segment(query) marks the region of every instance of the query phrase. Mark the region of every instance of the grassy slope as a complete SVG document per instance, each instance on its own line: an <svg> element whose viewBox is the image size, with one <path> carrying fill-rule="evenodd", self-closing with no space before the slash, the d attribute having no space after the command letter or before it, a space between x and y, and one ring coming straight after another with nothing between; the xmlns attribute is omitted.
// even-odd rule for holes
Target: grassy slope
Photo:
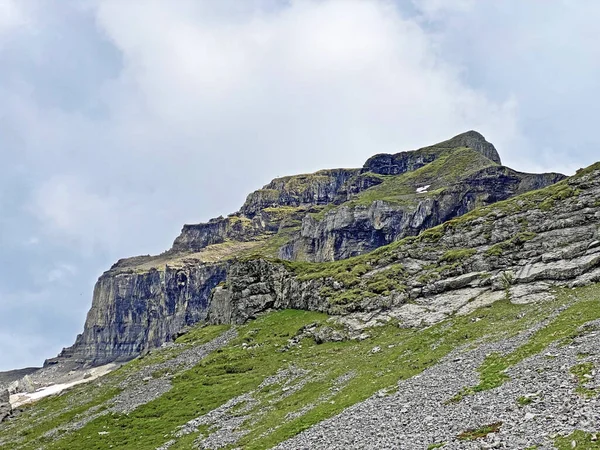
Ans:
<svg viewBox="0 0 600 450"><path fill-rule="evenodd" d="M264 378L287 366L291 360L297 365L318 370L321 380L285 399L278 412L272 411L258 419L243 441L246 448L265 448L290 436L395 382L429 367L455 347L493 334L517 332L546 317L557 304L518 306L500 302L472 314L484 320L472 323L469 317L453 319L423 331L398 329L392 326L378 328L367 341L323 344L318 346L310 341L287 353L274 351L306 323L325 318L317 313L290 311L278 312L241 327L239 339L195 368L175 378L173 391L127 416L113 415L96 419L81 430L66 436L46 448L98 448L144 448L162 443L178 425L223 403L239 393L256 388ZM93 407L104 408L117 391L118 380L126 373L147 362L136 360L103 380L101 385L79 387L62 396L44 400L27 409L19 418L0 429L1 439L12 439L3 449L23 448L32 449L49 440L41 436L47 431L68 423L77 415ZM501 370L541 350L549 343L574 333L579 324L597 317L600 287L595 286L581 291L582 301L562 314L557 320L560 325L555 331L549 328L537 335L528 346L504 357L491 356L482 367L482 388L493 387L498 381L486 382L502 378ZM542 206L576 194L565 181L556 185L477 210L426 232L419 239L434 239L448 227L459 227L472 219L490 214L507 213L532 206L541 202ZM307 278L324 276L347 277L362 264L389 259L394 250L416 238L410 238L380 249L368 255L328 264L290 264L300 275ZM298 410L328 390L335 377L352 370L359 374L335 398L333 403L321 404L305 415L279 426L273 433L262 435L265 430L282 423L283 414ZM241 350L241 342L245 339L261 344L255 351ZM182 439L177 448L186 448L194 436ZM368 351L379 345L385 350L374 355ZM216 329L204 328L196 333L216 333ZM98 435L103 430L110 430L107 436ZM168 354L159 353L157 358L168 358ZM259 334L250 335L255 328ZM580 173L598 168L594 166Z"/></svg>
<svg viewBox="0 0 600 450"><path fill-rule="evenodd" d="M369 205L373 202L379 200L394 204L417 205L422 198L437 194L443 188L459 182L471 174L490 166L495 166L496 164L479 153L469 148L458 148L444 151L438 159L414 171L395 176L380 176L383 182L358 194L357 198L349 201L347 205ZM430 185L429 192L425 194L416 194L416 188Z"/></svg>
<svg viewBox="0 0 600 450"><path fill-rule="evenodd" d="M266 377L291 366L308 370L311 380L303 387L289 396L282 396L282 386L272 386L258 391L254 397L260 402L251 412L252 420L247 423L249 433L238 443L244 448L268 448L359 401L364 400L383 388L392 388L399 380L412 376L433 365L452 350L464 344L473 344L483 339L505 338L528 328L534 323L544 320L565 303L574 303L531 338L530 342L504 358L502 364L492 364L496 373L532 354L543 351L550 343L568 338L582 323L600 317L600 284L574 291L564 291L555 302L536 305L514 305L506 301L501 301L463 317L456 317L424 330L400 329L392 324L372 330L368 340L318 344L308 338L286 352L278 351L306 324L325 321L326 317L318 313L302 311L281 311L266 315L239 328L239 337L224 349L213 354L192 369L175 377L173 389L165 395L127 415L115 414L97 418L77 432L65 434L62 439L47 445L46 449L102 449L106 448L125 449L155 448L170 439L179 426L245 392L254 391ZM136 360L108 377L86 397L86 402L73 410L55 415L73 402L77 404L85 388L77 388L65 395L45 400L30 408L6 430L16 443L22 437L27 443L22 445L8 444L1 449L34 449L47 439L37 440L42 432L68 422L74 415L91 406L104 404L113 395L115 382L148 361ZM197 328L187 340L196 342L215 335L224 329ZM357 374L345 387L332 394L330 390L337 378L350 372ZM314 408L297 418L287 421L285 416L311 404L317 404ZM189 448L196 434L181 439L173 449ZM487 379L490 365L486 362L482 368L482 384ZM164 358L163 352L157 352L152 358ZM498 383L486 383L483 388L491 388ZM380 347L381 351L372 354L373 347ZM244 342L253 349L248 350L243 347ZM328 394L327 401L319 401Z"/></svg>

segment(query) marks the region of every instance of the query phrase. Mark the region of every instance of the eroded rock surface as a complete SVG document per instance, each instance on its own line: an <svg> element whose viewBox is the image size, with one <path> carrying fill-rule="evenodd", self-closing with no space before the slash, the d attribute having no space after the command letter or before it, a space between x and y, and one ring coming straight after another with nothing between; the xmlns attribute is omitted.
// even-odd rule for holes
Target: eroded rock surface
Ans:
<svg viewBox="0 0 600 450"><path fill-rule="evenodd" d="M12 407L10 401L10 396L8 391L9 390L5 389L0 391L0 423L4 421L8 417L12 414Z"/></svg>
<svg viewBox="0 0 600 450"><path fill-rule="evenodd" d="M468 312L472 305L482 305L508 296L516 302L548 297L550 286L580 286L600 280L600 202L600 172L597 168L530 197L515 199L498 207L490 207L425 232L418 237L401 241L388 248L346 263L311 265L258 260L236 262L229 267L226 284L215 288L210 304L209 320L216 323L241 323L268 309L290 308L307 309L343 315L345 322L356 327L372 325L395 318L407 326L435 323L457 312Z"/></svg>
<svg viewBox="0 0 600 450"><path fill-rule="evenodd" d="M157 256L143 256L121 260L98 279L84 329L73 346L63 350L58 357L46 361L45 367L65 361L77 364L99 365L129 359L168 340L184 327L206 319L210 309L211 320L241 322L268 308L291 307L314 309L335 313L378 311L386 304L396 307L410 299L427 296L436 288L440 294L457 286L413 285L407 294L396 289L392 294L366 296L363 302L338 302L334 308L325 292L329 290L347 290L348 286L339 287L327 277L309 282L293 276L286 267L272 262L242 263L238 260L283 259L294 261L332 261L366 253L464 214L480 206L494 203L528 191L550 185L565 177L559 174L523 174L502 166L494 146L476 132L468 132L433 146L394 155L377 155L366 162L363 168L323 170L312 174L279 178L249 195L241 210L227 217L220 217L203 224L185 225L169 251ZM432 264L431 258L426 255L403 259L409 275L418 276L423 264ZM551 270L552 261L547 261L548 267L532 267L528 276ZM485 268L483 264L468 271L499 270L504 265L498 264ZM446 274L442 278L465 274L462 268ZM483 281L471 280L468 287L477 288ZM231 282L223 286L229 273ZM499 227L498 232L512 232ZM416 283L409 278L406 283Z"/></svg>

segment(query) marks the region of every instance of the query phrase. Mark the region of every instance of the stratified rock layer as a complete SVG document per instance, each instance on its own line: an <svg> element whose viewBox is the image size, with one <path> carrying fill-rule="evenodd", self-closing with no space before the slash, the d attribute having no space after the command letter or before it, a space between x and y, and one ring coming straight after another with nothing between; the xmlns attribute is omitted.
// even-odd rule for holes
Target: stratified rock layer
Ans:
<svg viewBox="0 0 600 450"><path fill-rule="evenodd" d="M63 350L58 359L66 358L82 363L98 365L112 361L129 359L148 348L159 346L170 339L175 333L185 326L199 322L206 317L210 292L214 287L225 279L225 267L221 264L205 264L199 262L176 268L166 267L138 273L132 270L121 270L117 268L107 272L99 279L95 287L92 307L88 313L83 333L78 336L73 346ZM46 361L46 366L58 360L54 359Z"/></svg>
<svg viewBox="0 0 600 450"><path fill-rule="evenodd" d="M308 282L296 277L281 264L259 260L266 258L317 262L338 260L363 254L407 236L414 236L429 228L483 206L552 184L564 178L561 174L524 174L502 166L496 149L477 132L468 132L436 145L393 155L378 155L368 160L362 169L337 169L320 171L314 174L278 178L249 196L239 212L212 220L205 224L185 225L170 250L159 256L143 256L119 261L98 280L83 332L72 347L64 349L60 356L45 362L48 366L65 360L81 364L98 364L131 358L170 339L183 327L206 319L209 312L213 321L244 321L266 308L291 307L346 312L377 308L381 299L376 295L364 298L365 305L348 302L332 308L324 293L329 289L348 289L325 278ZM395 298L404 298L402 293L394 293ZM239 259L260 261L244 263Z"/></svg>
<svg viewBox="0 0 600 450"><path fill-rule="evenodd" d="M292 308L316 310L345 316L343 321L358 329L392 319L407 327L436 323L456 313L467 313L477 308L509 296L513 302L532 301L547 297L551 286L578 286L600 281L600 166L589 169L554 186L481 209L424 232L420 236L403 240L369 254L351 260L325 264L289 263L278 261L240 261L229 267L227 283L215 289L210 304L209 320L214 323L242 323L268 309Z"/></svg>

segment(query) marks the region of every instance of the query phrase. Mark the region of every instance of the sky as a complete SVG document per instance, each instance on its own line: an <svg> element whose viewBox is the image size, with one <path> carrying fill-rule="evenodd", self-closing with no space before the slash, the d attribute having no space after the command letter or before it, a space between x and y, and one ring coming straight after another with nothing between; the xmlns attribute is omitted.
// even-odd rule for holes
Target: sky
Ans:
<svg viewBox="0 0 600 450"><path fill-rule="evenodd" d="M600 109L600 26L600 2L593 0L506 0L502 2L459 0L0 0L0 370L39 365L72 343L82 329L96 278L119 258L168 250L184 223L197 223L238 210L248 193L278 176L337 167L360 167L372 154L415 149L475 128L495 145L506 165L522 171L555 171L569 174L598 160L600 135L596 130Z"/></svg>

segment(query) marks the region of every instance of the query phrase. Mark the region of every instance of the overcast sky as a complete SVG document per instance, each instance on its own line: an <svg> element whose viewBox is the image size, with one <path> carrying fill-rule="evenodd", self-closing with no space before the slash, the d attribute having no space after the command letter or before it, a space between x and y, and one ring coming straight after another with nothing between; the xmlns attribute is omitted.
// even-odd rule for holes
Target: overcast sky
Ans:
<svg viewBox="0 0 600 450"><path fill-rule="evenodd" d="M600 135L597 130L600 113L600 1L571 1L369 0L0 0L0 370L39 364L73 342L84 323L96 278L118 258L167 250L184 223L195 223L239 209L247 193L277 176L334 167L359 167L373 153L405 151L433 143L474 128L496 145L505 164L519 170L572 172L599 159Z"/></svg>

